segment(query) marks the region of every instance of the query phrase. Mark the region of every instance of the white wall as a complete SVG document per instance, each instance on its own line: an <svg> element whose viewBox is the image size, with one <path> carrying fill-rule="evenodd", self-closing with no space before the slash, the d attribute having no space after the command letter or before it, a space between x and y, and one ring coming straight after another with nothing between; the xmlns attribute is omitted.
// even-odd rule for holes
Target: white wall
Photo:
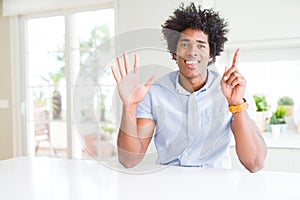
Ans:
<svg viewBox="0 0 300 200"><path fill-rule="evenodd" d="M300 3L298 0L262 0L241 1L231 0L214 0L216 1L208 0L204 1L193 1L200 3L205 7L208 5L214 5L215 9L221 12L222 15L229 21L230 27L229 39L233 42L240 41L264 40L300 37L300 11L299 13ZM191 1L169 0L154 0L150 1L144 0L116 0L117 10L117 32L122 32L138 28L151 27L159 27L172 12L182 2L187 3Z"/></svg>
<svg viewBox="0 0 300 200"><path fill-rule="evenodd" d="M260 0L242 1L228 0L224 1L220 0L215 0L215 9L217 10L228 20L230 31L228 35L229 40L226 45L225 53L219 60L224 63L230 61L234 50L238 47L242 48L242 53L240 56L240 61L248 62L255 61L291 60L300 60L300 23L298 19L300 19L300 13L298 10L300 7L300 1L296 0L288 0L284 1L280 0Z"/></svg>
<svg viewBox="0 0 300 200"><path fill-rule="evenodd" d="M117 32L119 33L139 28L153 27L160 28L160 26L174 9L177 8L181 1L175 0L153 0L149 1L145 0L116 0L117 12ZM188 1L182 1L185 2L190 2Z"/></svg>
<svg viewBox="0 0 300 200"><path fill-rule="evenodd" d="M227 43L227 52L232 53L233 49L238 46L248 50L259 49L266 49L266 47L272 49L276 48L287 48L291 47L290 52L285 56L290 56L294 59L299 52L298 50L292 50L296 47L300 48L300 23L298 19L300 19L300 12L297 11L300 7L300 1L296 0L262 0L241 1L231 0L203 0L193 2L199 3L204 7L214 7L229 23L229 40ZM153 27L159 28L173 11L179 6L181 0L155 0L151 1L143 0L116 0L117 16L117 33L121 33L126 31L130 31L138 28ZM275 49L274 54L282 54L279 50ZM272 59L272 55L267 54L268 59ZM188 3L191 1L184 1L183 2ZM248 52L252 54L253 52Z"/></svg>
<svg viewBox="0 0 300 200"><path fill-rule="evenodd" d="M230 23L231 30L229 35L230 41L266 40L275 39L292 38L300 36L300 22L299 24L300 14L299 10L300 6L300 2L297 0L250 0L246 1L226 0L216 0L215 8L221 12L223 16L227 18Z"/></svg>

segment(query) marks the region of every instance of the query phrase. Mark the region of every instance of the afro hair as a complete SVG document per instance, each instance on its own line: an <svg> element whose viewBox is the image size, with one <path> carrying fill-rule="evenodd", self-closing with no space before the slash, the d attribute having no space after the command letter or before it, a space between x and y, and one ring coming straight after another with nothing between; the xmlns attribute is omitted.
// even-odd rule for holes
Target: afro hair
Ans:
<svg viewBox="0 0 300 200"><path fill-rule="evenodd" d="M208 40L210 48L210 55L213 59L209 64L215 62L215 57L220 55L220 54L224 49L224 44L227 40L226 34L229 32L227 28L228 24L224 19L220 18L219 13L214 11L211 9L205 9L201 10L201 6L196 7L194 3L192 3L188 6L186 8L182 2L179 8L174 11L174 15L169 17L162 26L162 32L167 43L168 49L172 55L174 60L174 55L176 51L178 41L180 37L181 32L188 28L201 30L208 35Z"/></svg>

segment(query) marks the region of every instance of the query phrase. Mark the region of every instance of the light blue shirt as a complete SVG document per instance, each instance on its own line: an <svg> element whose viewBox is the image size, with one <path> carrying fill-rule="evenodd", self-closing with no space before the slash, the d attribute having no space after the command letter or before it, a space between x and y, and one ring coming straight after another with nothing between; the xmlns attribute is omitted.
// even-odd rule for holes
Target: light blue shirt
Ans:
<svg viewBox="0 0 300 200"><path fill-rule="evenodd" d="M145 118L154 119L156 126L154 137L154 141L158 154L158 163L163 164L186 166L194 166L210 168L231 168L231 161L229 153L229 148L232 135L230 124L232 120L232 115L228 110L228 103L221 90L221 76L215 71L208 70L208 76L206 84L198 91L191 93L184 89L179 83L178 79L179 71L171 72L160 78L153 84L149 92L139 105L137 112L137 118ZM245 97L249 104L249 108L255 106L252 97Z"/></svg>

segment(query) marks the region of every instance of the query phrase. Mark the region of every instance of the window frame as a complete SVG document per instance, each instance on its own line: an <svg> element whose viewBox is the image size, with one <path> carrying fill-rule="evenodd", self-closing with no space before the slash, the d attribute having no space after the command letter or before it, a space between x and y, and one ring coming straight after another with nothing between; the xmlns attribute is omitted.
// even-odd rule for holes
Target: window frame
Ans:
<svg viewBox="0 0 300 200"><path fill-rule="evenodd" d="M33 154L30 150L30 134L28 124L28 105L29 101L27 93L29 74L28 75L29 67L26 53L28 49L27 36L27 21L31 19L59 16L63 16L65 21L65 51L66 79L67 86L66 87L67 91L66 104L67 104L66 111L67 139L67 158L81 158L74 145L78 145L80 141L76 137L77 135L72 124L72 112L71 108L73 104L71 95L72 95L70 84L72 82L70 64L72 47L69 38L73 36L70 30L72 23L72 16L79 12L83 12L94 11L104 9L113 9L116 16L116 6L112 3L104 3L80 8L57 11L51 11L43 13L35 13L12 17L13 20L13 24L12 28L16 30L13 41L16 41L14 45L15 47L13 52L14 58L13 76L16 81L13 94L14 94L13 100L15 105L19 105L16 109L14 116L14 123L16 127L14 131L15 147L14 146L16 156L29 156ZM116 29L116 17L115 16L114 25Z"/></svg>

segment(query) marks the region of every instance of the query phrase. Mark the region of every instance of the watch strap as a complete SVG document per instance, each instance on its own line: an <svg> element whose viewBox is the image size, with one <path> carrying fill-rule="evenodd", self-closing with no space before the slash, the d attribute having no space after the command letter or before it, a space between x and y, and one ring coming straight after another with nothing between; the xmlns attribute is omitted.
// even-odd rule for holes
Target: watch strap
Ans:
<svg viewBox="0 0 300 200"><path fill-rule="evenodd" d="M242 111L247 109L248 108L248 104L244 98L243 97L244 103L237 105L230 105L228 106L229 110L231 113L235 113L242 112Z"/></svg>

